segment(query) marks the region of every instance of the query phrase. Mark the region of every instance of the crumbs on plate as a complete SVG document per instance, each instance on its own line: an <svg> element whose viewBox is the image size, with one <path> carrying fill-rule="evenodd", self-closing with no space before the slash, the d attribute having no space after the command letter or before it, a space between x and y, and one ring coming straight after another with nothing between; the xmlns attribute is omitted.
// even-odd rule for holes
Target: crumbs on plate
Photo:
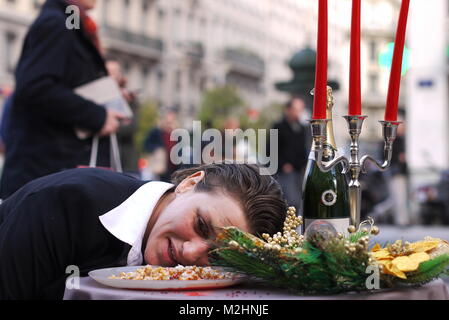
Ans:
<svg viewBox="0 0 449 320"><path fill-rule="evenodd" d="M140 268L133 272L122 272L117 276L112 276L108 279L137 280L213 280L234 279L236 274L229 272L223 272L209 267L187 266L178 265L177 267L163 267L147 266Z"/></svg>

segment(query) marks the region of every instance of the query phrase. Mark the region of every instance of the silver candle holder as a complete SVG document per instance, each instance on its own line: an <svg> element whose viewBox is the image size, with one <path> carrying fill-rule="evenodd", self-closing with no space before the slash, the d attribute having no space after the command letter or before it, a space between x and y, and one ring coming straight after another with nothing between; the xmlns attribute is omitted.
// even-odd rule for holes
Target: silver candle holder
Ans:
<svg viewBox="0 0 449 320"><path fill-rule="evenodd" d="M326 127L329 119L314 119L310 121L316 162L320 170L324 172L330 171L337 165L341 163L343 166L343 173L350 175L349 188L350 216L352 225L358 227L360 223L361 211L361 185L359 179L360 173L366 173L365 164L368 162L374 163L379 170L384 171L388 169L391 163L393 148L393 144L397 136L397 129L401 122L395 121L380 121L382 128L384 143L383 161L379 162L372 157L368 155L360 157L359 138L362 131L363 124L367 116L343 116L347 122L350 139L350 157L341 156L329 162L323 163L322 159L324 148L324 142L326 139Z"/></svg>

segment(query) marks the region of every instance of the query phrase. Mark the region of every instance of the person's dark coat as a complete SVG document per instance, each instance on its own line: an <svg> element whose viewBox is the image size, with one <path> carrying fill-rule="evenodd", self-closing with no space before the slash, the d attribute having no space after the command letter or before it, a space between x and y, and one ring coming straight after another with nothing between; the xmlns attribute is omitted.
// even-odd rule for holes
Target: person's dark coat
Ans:
<svg viewBox="0 0 449 320"><path fill-rule="evenodd" d="M298 121L295 125L290 124L285 118L275 124L273 128L278 130L278 168L281 173L284 165L289 163L294 167L295 171L300 172L304 170L307 164L307 162L311 138L308 129Z"/></svg>
<svg viewBox="0 0 449 320"><path fill-rule="evenodd" d="M62 299L64 292L66 279L71 275L65 273L68 266L78 266L83 277L91 270L126 265L127 255L131 247L117 239L104 228L98 217L120 205L145 183L125 175L99 169L73 169L38 179L26 185L0 205L0 300L21 299Z"/></svg>
<svg viewBox="0 0 449 320"><path fill-rule="evenodd" d="M96 79L107 75L104 60L93 43L88 38L82 29L67 29L66 24L67 16L65 12L67 5L63 0L47 0L40 14L29 30L25 40L21 56L16 71L16 87L9 115L5 145L7 151L1 184L1 192L0 197L4 199L31 180L66 169L89 164L92 139L82 140L77 138L74 128L77 127L86 129L92 132L99 132L105 123L106 109L75 94L73 89ZM101 139L98 166L109 166L109 139Z"/></svg>
<svg viewBox="0 0 449 320"><path fill-rule="evenodd" d="M11 97L7 97L5 101L3 106L2 115L0 123L0 139L3 144L6 139L7 132L6 130L7 124L12 103L12 97L10 96Z"/></svg>
<svg viewBox="0 0 449 320"><path fill-rule="evenodd" d="M150 130L144 142L144 147L146 152L151 153L155 151L159 148L167 149L166 148L166 146L164 142L162 129L161 129L157 127Z"/></svg>

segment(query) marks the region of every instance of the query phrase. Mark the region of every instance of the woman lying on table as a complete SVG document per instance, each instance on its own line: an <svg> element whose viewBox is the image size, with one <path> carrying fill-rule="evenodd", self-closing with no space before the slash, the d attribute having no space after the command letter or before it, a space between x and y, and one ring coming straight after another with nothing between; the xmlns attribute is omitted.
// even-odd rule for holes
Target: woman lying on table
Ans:
<svg viewBox="0 0 449 320"><path fill-rule="evenodd" d="M35 180L18 191L0 206L0 299L60 299L63 295L67 277L66 268L73 265L78 267L82 276L95 269L128 265L134 266L146 264L163 266L190 265L208 265L209 239L213 239L218 227L233 226L254 234L281 232L286 212L286 205L279 186L272 177L260 175L258 167L244 164L213 164L175 172L172 184L161 182L143 182L124 175L97 169L74 169Z"/></svg>

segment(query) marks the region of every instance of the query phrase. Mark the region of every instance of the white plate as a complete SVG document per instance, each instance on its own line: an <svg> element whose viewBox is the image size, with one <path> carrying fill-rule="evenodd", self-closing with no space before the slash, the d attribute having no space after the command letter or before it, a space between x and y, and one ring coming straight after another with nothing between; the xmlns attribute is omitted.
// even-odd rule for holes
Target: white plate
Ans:
<svg viewBox="0 0 449 320"><path fill-rule="evenodd" d="M134 266L132 267L125 267L101 269L89 272L89 276L96 281L104 285L111 287L125 289L154 290L182 290L205 289L214 289L232 286L242 282L245 278L243 276L237 275L232 279L206 280L137 280L115 279L110 279L111 276L117 276L122 272L126 273L135 271L144 266ZM214 267L215 270L224 271L222 268Z"/></svg>

